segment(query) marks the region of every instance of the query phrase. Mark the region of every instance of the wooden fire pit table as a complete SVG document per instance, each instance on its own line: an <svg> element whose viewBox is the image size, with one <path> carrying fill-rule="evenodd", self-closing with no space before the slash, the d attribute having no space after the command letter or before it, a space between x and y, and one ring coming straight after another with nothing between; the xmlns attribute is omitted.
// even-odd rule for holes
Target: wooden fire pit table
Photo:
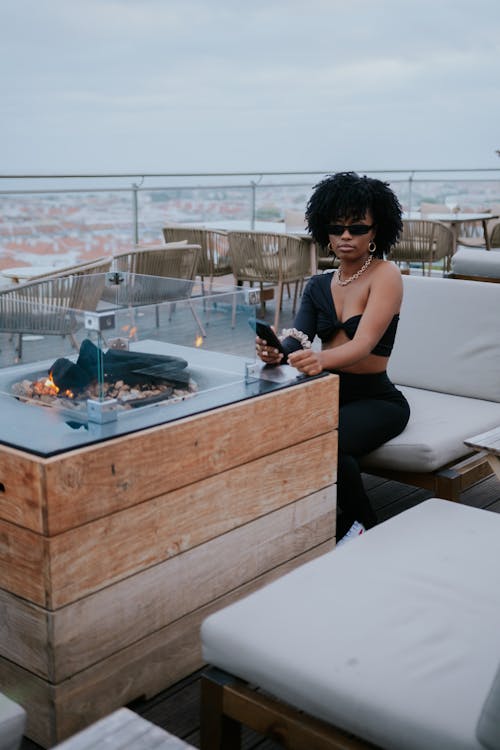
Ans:
<svg viewBox="0 0 500 750"><path fill-rule="evenodd" d="M337 422L337 376L327 375L262 395L46 458L0 444L0 690L27 709L27 737L48 748L103 716L137 698L150 697L202 666L198 626L206 615L331 547L335 534Z"/></svg>

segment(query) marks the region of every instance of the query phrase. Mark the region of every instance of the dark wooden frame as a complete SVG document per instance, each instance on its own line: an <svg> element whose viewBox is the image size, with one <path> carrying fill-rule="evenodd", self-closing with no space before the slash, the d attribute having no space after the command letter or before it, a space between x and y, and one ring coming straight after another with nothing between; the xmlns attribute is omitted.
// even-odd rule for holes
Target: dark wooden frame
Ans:
<svg viewBox="0 0 500 750"><path fill-rule="evenodd" d="M414 472L381 468L364 467L361 460L361 469L369 474L376 476L429 490L437 497L453 501L460 501L461 493L476 483L490 476L493 472L489 463L486 451L470 453L458 461L447 464L433 472Z"/></svg>
<svg viewBox="0 0 500 750"><path fill-rule="evenodd" d="M201 676L201 750L240 750L242 724L291 750L376 750L377 746L373 745L270 696L256 691L245 682L230 674L211 666Z"/></svg>
<svg viewBox="0 0 500 750"><path fill-rule="evenodd" d="M500 277L496 277L473 275L460 274L449 272L446 276L446 278L455 279L468 280L484 282L496 283L500 283Z"/></svg>

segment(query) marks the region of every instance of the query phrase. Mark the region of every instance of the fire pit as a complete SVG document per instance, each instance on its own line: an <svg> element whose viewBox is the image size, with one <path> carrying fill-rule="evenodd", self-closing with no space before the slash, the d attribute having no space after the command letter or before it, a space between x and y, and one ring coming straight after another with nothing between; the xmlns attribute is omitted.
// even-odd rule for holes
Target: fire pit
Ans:
<svg viewBox="0 0 500 750"><path fill-rule="evenodd" d="M196 294L196 288L188 299L173 299L172 289L179 280L150 278L132 274L120 274L119 283L105 287L109 293L94 312L72 310L79 348L76 352L68 338L49 336L23 346L24 363L0 368L0 443L46 457L237 402L294 383L298 373L291 368L276 368L273 379L264 379L258 371L251 373L255 363L254 334L247 321L255 314L255 307L247 303L244 290L234 288L211 295ZM147 304L136 304L137 288L154 290L154 303L150 293Z"/></svg>
<svg viewBox="0 0 500 750"><path fill-rule="evenodd" d="M229 293L136 307L133 296L116 297L112 312L80 313L76 350L61 336L48 336L23 347L24 363L0 367L0 593L3 609L9 614L0 627L0 684L5 694L22 692L28 717L26 735L44 747L51 747L112 710L145 695L153 695L201 667L199 624L208 613L330 547L335 521L336 424L337 378L329 374L303 380L292 367L265 368L255 362L255 335L247 323L251 313L240 289ZM123 387L148 393L140 405L133 397L125 409ZM173 398L151 396L151 386L189 393ZM42 391L42 397L18 394L24 380ZM97 403L103 418L113 411L111 421L93 421L88 408ZM287 415L306 412L314 416L307 420L286 419ZM110 343L127 337L122 353ZM46 384L50 370L54 386Z"/></svg>
<svg viewBox="0 0 500 750"><path fill-rule="evenodd" d="M111 348L104 352L87 338L82 344L77 361L73 362L67 358L59 358L50 367L47 376L34 380L24 379L12 385L12 394L20 400L44 406L56 406L76 412L83 416L87 413L88 401L105 403L112 400L114 409L128 409L168 400L179 400L194 395L198 387L190 377L187 360L178 357L151 354ZM102 382L98 378L99 370L102 374Z"/></svg>

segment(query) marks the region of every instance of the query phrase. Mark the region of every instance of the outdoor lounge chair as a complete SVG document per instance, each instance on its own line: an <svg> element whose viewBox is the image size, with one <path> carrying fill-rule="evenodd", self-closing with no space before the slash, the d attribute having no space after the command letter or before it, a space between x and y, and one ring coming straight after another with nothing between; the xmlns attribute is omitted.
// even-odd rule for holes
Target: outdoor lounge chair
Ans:
<svg viewBox="0 0 500 750"><path fill-rule="evenodd" d="M0 331L19 335L16 349L18 358L22 360L22 334L69 336L73 346L77 351L79 346L75 336L76 331L83 326L83 316L77 315L74 311L95 311L100 300L105 284L105 272L109 270L112 259L106 259L94 263L72 267L48 277L0 290Z"/></svg>
<svg viewBox="0 0 500 750"><path fill-rule="evenodd" d="M496 284L484 284L473 281L407 275L403 277L404 293L396 342L388 366L388 375L409 400L411 412L409 423L403 432L361 459L361 467L364 472L427 489L437 496L458 501L462 491L492 472L484 454L476 454L463 442L466 438L494 428L500 424L500 336L498 322L500 306L500 287Z"/></svg>
<svg viewBox="0 0 500 750"><path fill-rule="evenodd" d="M278 329L284 286L292 283L296 284L291 312L295 312L299 292L304 280L311 274L309 242L301 237L284 234L250 231L229 232L229 247L235 283L247 282L259 284L262 293L265 285L277 285L277 298L275 307L274 326Z"/></svg>
<svg viewBox="0 0 500 750"><path fill-rule="evenodd" d="M197 274L201 280L203 293L205 277L209 279L209 295L212 291L214 278L228 275L232 273L229 251L228 233L221 229L211 229L201 226L188 226L176 224L170 224L163 227L164 240L168 243L182 241L200 245L201 249L200 257L197 269Z"/></svg>
<svg viewBox="0 0 500 750"><path fill-rule="evenodd" d="M332 550L205 619L201 631L204 661L211 666L202 679L201 750L239 749L241 723L293 750L382 748L389 750L498 750L500 746L500 641L498 636L500 547L500 518L499 514L432 498L388 520L340 548Z"/></svg>
<svg viewBox="0 0 500 750"><path fill-rule="evenodd" d="M196 244L189 244L184 242L138 247L114 257L112 267L114 273L127 273L129 282L120 294L120 289L107 286L102 297L107 301L125 304L133 307L141 305L156 305L156 324L159 325L159 304L171 301L171 312L177 301L191 297L202 248ZM205 329L193 305L188 303L202 336L206 335Z"/></svg>
<svg viewBox="0 0 500 750"><path fill-rule="evenodd" d="M423 274L431 275L432 266L441 261L444 272L449 269L449 264L453 249L453 235L450 228L437 221L406 219L403 222L403 229L400 239L390 250L387 257L399 265L403 262L408 264L413 263L421 264Z"/></svg>
<svg viewBox="0 0 500 750"><path fill-rule="evenodd" d="M470 279L479 281L500 282L500 222L493 224L490 236L490 244L491 248L488 252L484 247L459 247L451 259L451 268L450 277L457 279Z"/></svg>

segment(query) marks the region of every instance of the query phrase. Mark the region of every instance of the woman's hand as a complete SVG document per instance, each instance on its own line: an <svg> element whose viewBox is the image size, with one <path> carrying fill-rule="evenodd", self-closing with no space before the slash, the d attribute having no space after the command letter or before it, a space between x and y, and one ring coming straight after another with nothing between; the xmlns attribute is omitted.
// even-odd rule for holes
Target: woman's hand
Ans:
<svg viewBox="0 0 500 750"><path fill-rule="evenodd" d="M306 375L316 375L322 372L324 368L322 363L321 352L314 351L311 349L302 349L294 352L288 355L288 363Z"/></svg>
<svg viewBox="0 0 500 750"><path fill-rule="evenodd" d="M259 358L266 364L275 365L279 364L283 358L283 354L276 349L268 345L266 341L256 336L256 353Z"/></svg>

